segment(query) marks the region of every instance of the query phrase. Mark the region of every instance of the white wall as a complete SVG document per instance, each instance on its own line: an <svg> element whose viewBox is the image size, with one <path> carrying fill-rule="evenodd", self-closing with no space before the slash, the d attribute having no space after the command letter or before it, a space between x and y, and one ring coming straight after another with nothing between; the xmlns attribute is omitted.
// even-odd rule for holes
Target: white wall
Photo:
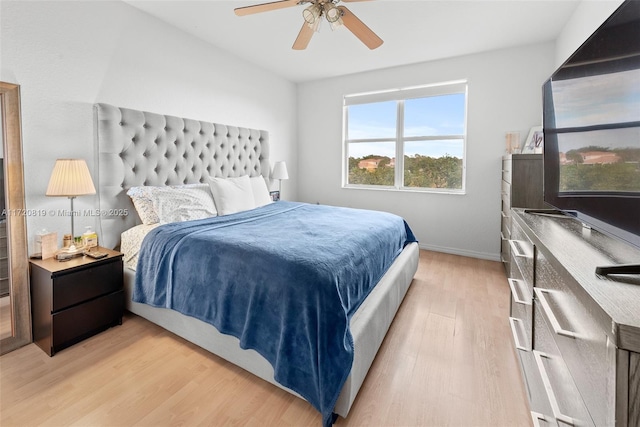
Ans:
<svg viewBox="0 0 640 427"><path fill-rule="evenodd" d="M599 0L597 1L582 1L578 6L556 41L556 47L555 64L556 68L563 64L571 55L625 0Z"/></svg>
<svg viewBox="0 0 640 427"><path fill-rule="evenodd" d="M542 123L541 86L554 70L554 44L546 43L370 72L301 84L298 91L299 119L298 167L300 171L298 193L302 201L373 209L387 211L403 216L412 228L424 248L482 258L498 260L500 248L500 203L501 157L505 151L505 131L519 130L523 140L531 127ZM448 81L468 78L468 125L466 194L462 195L345 189L341 188L342 166L342 98L346 94Z"/></svg>
<svg viewBox="0 0 640 427"><path fill-rule="evenodd" d="M92 105L96 102L207 121L269 130L272 161L286 160L291 178L283 183L283 191L292 199L296 194L296 86L290 82L176 29L119 1L79 2L37 1L4 1L0 2L1 31L0 80L21 84L26 208L31 209L69 209L69 199L44 197L44 193L56 158L83 157L93 169L93 126ZM42 226L62 234L70 229L69 218L49 217L28 217L29 240ZM78 210L93 208L94 196L77 197L75 206ZM89 218L77 218L76 231L94 222Z"/></svg>

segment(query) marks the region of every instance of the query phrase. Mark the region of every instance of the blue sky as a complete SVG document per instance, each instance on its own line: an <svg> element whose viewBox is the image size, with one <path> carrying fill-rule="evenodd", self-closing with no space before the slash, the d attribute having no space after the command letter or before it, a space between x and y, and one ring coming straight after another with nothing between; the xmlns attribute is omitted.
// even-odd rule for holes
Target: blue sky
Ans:
<svg viewBox="0 0 640 427"><path fill-rule="evenodd" d="M459 135L464 133L465 94L449 95L405 100L405 123L404 130L405 136L422 136ZM388 101L379 103L355 105L349 106L349 139L394 138L396 134L396 101ZM462 158L464 149L462 140L432 140L405 143L405 154L412 155L419 154L440 157L446 154ZM361 157L372 154L390 157L395 157L394 143L351 143L349 149L349 157Z"/></svg>

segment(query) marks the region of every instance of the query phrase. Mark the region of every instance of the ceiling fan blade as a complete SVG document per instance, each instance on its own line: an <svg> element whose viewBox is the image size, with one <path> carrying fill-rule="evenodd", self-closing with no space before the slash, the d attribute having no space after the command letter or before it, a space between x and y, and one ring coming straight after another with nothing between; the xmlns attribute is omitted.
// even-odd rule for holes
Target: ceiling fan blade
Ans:
<svg viewBox="0 0 640 427"><path fill-rule="evenodd" d="M315 31L305 22L302 27L291 49L298 50L304 50L308 45Z"/></svg>
<svg viewBox="0 0 640 427"><path fill-rule="evenodd" d="M237 16L241 16L274 10L295 6L300 3L303 3L299 0L282 0L279 1L237 8L234 9L234 11Z"/></svg>
<svg viewBox="0 0 640 427"><path fill-rule="evenodd" d="M358 38L370 49L375 49L383 44L383 40L379 37L366 25L350 11L350 10L343 6L338 6L338 8L342 13L342 20L345 26Z"/></svg>

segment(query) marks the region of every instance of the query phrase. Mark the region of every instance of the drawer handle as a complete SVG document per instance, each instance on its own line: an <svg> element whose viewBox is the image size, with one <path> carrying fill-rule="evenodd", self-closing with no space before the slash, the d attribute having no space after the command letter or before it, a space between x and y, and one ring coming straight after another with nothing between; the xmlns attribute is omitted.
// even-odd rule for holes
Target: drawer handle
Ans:
<svg viewBox="0 0 640 427"><path fill-rule="evenodd" d="M526 251L519 246L521 245L516 244L517 240L509 240L509 243L512 249L512 251L516 257L527 258L532 258L531 254Z"/></svg>
<svg viewBox="0 0 640 427"><path fill-rule="evenodd" d="M572 331L562 328L559 323L544 293L548 293L550 291L539 288L534 288L534 291L537 297L540 302L543 311L549 320L554 331L558 335L574 338L578 338L578 334Z"/></svg>
<svg viewBox="0 0 640 427"><path fill-rule="evenodd" d="M534 427L541 427L540 421L542 421L546 422L546 419L544 415L533 411L530 412L531 415Z"/></svg>
<svg viewBox="0 0 640 427"><path fill-rule="evenodd" d="M518 335L516 331L516 324L517 322L521 324L522 326L522 320L516 318L510 317L509 316L509 320L514 341L516 348L519 350L528 352L529 350L528 348L521 345Z"/></svg>
<svg viewBox="0 0 640 427"><path fill-rule="evenodd" d="M517 288L522 289L522 282L523 281L515 279L510 278L506 279L508 280L509 286L515 302L521 304L528 305L532 305L532 304L531 300L523 300L519 298L519 293L517 292Z"/></svg>
<svg viewBox="0 0 640 427"><path fill-rule="evenodd" d="M572 426L577 425L576 420L568 416L561 413L560 410L557 399L553 390L550 380L543 363L542 358L552 359L551 357L544 353L534 350L533 352L534 358L542 379L552 410L554 416L556 420Z"/></svg>

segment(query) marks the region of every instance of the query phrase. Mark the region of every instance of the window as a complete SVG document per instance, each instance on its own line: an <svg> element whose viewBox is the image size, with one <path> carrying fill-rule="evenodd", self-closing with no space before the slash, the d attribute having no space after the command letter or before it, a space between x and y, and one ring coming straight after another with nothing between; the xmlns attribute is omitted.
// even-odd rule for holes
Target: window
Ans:
<svg viewBox="0 0 640 427"><path fill-rule="evenodd" d="M344 183L346 187L444 191L464 193L466 124L466 100L467 84L465 80L450 83L364 94L349 95L344 97L344 140L345 164Z"/></svg>

